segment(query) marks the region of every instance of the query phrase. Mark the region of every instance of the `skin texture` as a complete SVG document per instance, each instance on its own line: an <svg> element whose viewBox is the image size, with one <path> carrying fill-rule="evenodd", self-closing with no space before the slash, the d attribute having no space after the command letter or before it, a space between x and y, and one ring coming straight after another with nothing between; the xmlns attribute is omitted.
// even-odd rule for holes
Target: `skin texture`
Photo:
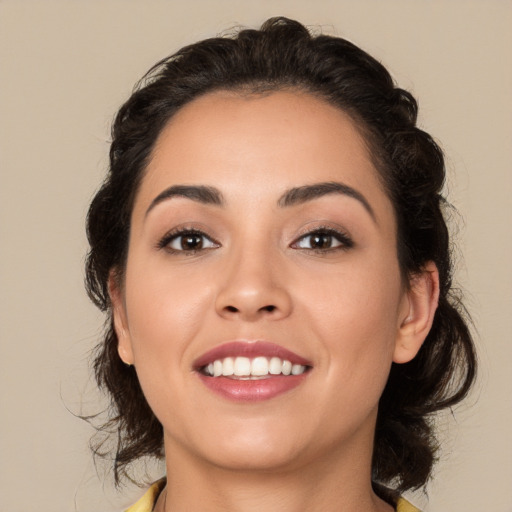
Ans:
<svg viewBox="0 0 512 512"><path fill-rule="evenodd" d="M180 110L161 133L134 204L126 272L122 283L110 281L120 358L135 365L145 396L164 428L168 483L156 510L234 510L329 511L391 511L391 507L373 495L370 484L372 443L378 404L392 361L402 363L414 358L428 332L437 302L437 271L432 263L408 285L401 280L396 251L396 228L392 205L384 192L360 134L347 114L306 93L282 91L263 96L218 92L201 97ZM192 362L212 348L234 340L249 342L267 340L288 349L311 361L313 366L299 386L270 400L249 403L232 401L215 394L202 383ZM280 197L291 188L326 182L339 182L363 194L373 214L356 198L334 192L291 206L278 205ZM177 195L150 207L157 196L172 185L214 186L222 193L223 205L206 204ZM160 241L176 227L204 231L202 250L182 251L179 238L162 247ZM341 231L340 242L333 238L333 248L313 249L308 234L318 229Z"/></svg>

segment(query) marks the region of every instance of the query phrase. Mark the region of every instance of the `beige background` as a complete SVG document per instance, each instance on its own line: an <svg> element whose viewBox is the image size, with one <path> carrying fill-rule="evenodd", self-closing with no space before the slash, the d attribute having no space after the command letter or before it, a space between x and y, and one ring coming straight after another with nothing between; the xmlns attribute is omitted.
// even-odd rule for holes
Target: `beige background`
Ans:
<svg viewBox="0 0 512 512"><path fill-rule="evenodd" d="M467 290L468 304L476 323L481 361L480 379L469 403L440 423L446 440L434 483L429 487L429 504L420 492L413 499L428 512L512 512L512 199L512 1L389 0L339 1L278 0L253 2L237 0L169 1L0 1L0 95L1 334L0 509L7 512L112 512L122 509L139 491L130 487L117 495L103 475L98 479L86 445L92 430L68 411L90 413L101 406L87 375L87 356L98 338L102 319L85 297L82 285L82 266L86 245L83 226L87 205L105 170L110 119L135 82L157 59L196 39L215 34L238 23L255 26L271 15L286 15L349 38L383 61L401 84L418 95L422 111L422 125L443 143L450 173L447 193L462 215L457 235L463 256L456 279Z"/></svg>

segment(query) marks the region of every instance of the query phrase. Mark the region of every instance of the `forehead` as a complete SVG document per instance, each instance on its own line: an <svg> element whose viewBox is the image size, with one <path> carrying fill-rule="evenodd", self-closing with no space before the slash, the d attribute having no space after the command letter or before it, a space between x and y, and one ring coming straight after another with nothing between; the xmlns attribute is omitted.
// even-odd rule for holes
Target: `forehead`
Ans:
<svg viewBox="0 0 512 512"><path fill-rule="evenodd" d="M359 163L370 160L365 142L355 123L346 113L323 100L308 93L300 91L279 91L266 94L244 94L236 92L219 91L199 97L179 110L168 123L157 140L153 154L152 162L157 164L159 159L168 157L183 145L204 148L211 158L217 156L224 158L230 155L235 159L242 154L247 157L250 150L257 146L265 150L265 154L260 155L262 159L280 156L288 158L295 154L297 161L304 153L314 154L318 159L323 154L337 152L340 157Z"/></svg>
<svg viewBox="0 0 512 512"><path fill-rule="evenodd" d="M159 192L173 184L191 184L212 185L222 189L224 195L237 194L242 190L251 191L251 197L279 196L287 188L317 182L340 181L373 197L373 201L386 203L387 199L381 186L378 173L373 164L364 139L354 121L343 111L308 93L295 91L282 91L261 95L219 91L202 96L180 109L168 123L157 140L135 204L148 205Z"/></svg>

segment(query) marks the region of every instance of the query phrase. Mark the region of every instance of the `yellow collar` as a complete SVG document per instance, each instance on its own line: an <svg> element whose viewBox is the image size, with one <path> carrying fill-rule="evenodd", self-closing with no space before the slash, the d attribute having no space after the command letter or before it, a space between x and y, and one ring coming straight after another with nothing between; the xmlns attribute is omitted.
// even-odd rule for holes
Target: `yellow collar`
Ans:
<svg viewBox="0 0 512 512"><path fill-rule="evenodd" d="M151 512L159 495L165 486L166 482L165 477L152 485L144 495L133 505L124 512ZM403 498L399 498L397 505L396 512L420 512L419 510Z"/></svg>

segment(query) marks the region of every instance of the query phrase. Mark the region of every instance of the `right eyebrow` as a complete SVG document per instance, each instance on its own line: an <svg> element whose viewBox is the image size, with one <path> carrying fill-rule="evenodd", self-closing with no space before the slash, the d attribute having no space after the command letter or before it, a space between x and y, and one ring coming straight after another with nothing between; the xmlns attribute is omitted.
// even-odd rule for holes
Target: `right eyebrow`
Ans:
<svg viewBox="0 0 512 512"><path fill-rule="evenodd" d="M224 200L221 192L215 187L201 185L197 186L193 185L173 185L163 191L155 197L146 211L145 216L157 205L174 197L184 197L203 204L208 204L220 206L224 206Z"/></svg>
<svg viewBox="0 0 512 512"><path fill-rule="evenodd" d="M317 198L332 194L339 194L347 196L357 200L365 208L372 218L376 223L376 216L370 204L361 192L343 183L337 182L321 182L307 185L291 188L282 195L278 202L279 207L287 207L305 203Z"/></svg>

